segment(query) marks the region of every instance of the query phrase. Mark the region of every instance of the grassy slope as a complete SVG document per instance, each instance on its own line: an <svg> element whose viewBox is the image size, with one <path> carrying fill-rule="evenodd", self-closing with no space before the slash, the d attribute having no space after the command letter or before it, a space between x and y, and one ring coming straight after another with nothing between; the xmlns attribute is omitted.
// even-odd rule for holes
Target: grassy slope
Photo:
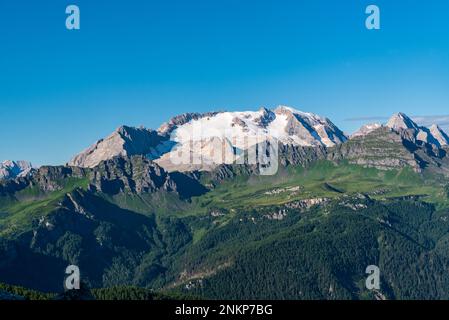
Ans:
<svg viewBox="0 0 449 320"><path fill-rule="evenodd" d="M420 175L407 168L391 171L383 171L372 168L364 168L356 165L344 164L338 166L328 161L320 161L308 169L297 167L284 169L276 176L239 177L235 180L226 182L204 196L193 199L193 203L197 204L197 210L188 214L199 214L208 212L211 208L234 209L239 209L257 206L263 206L278 205L297 200L322 197L331 198L338 198L345 194L367 193L376 199L412 196L417 195L422 196L423 200L443 206L449 206L449 202L444 193L444 187L431 181L426 183ZM297 187L302 187L299 192L286 191L270 195L266 195L267 191Z"/></svg>
<svg viewBox="0 0 449 320"><path fill-rule="evenodd" d="M3 206L0 206L0 211L4 213L0 217L0 236L15 236L28 229L34 220L47 215L56 208L57 204L61 201L65 194L70 192L77 188L87 188L88 183L88 179L74 179L72 178L65 181L61 181L62 189L60 190L45 194L36 187L29 187L17 193L14 199L9 198L8 202L5 201Z"/></svg>
<svg viewBox="0 0 449 320"><path fill-rule="evenodd" d="M120 195L113 197L104 196L105 199L121 207L143 214L173 215L179 217L207 215L214 209L228 214L222 218L224 223L234 216L236 212L257 207L280 205L297 200L323 197L328 198L338 198L344 194L367 193L376 199L385 199L394 197L421 196L422 200L432 203L441 208L449 207L449 201L442 186L429 179L424 180L420 175L407 168L397 171L384 171L347 164L336 165L328 161L321 161L308 168L296 167L281 168L276 176L241 176L221 184L217 188L202 196L193 198L190 203L178 200L175 194L159 193L152 195ZM36 187L29 187L16 194L14 199L0 196L0 236L17 234L29 227L34 219L44 216L53 210L65 194L72 191L76 188L86 188L88 181L83 179L70 179L61 183L65 187L61 190L44 194ZM195 230L193 231L196 242L206 233L204 229ZM300 187L299 191L284 190L268 196L267 191Z"/></svg>
<svg viewBox="0 0 449 320"><path fill-rule="evenodd" d="M423 200L442 208L449 207L448 199L443 186L436 183L431 178L424 179L418 174L407 168L397 171L383 171L346 164L336 165L327 161L321 161L308 168L292 167L281 169L277 176L242 176L223 183L207 194L192 199L191 203L180 201L174 194L134 195L122 195L115 197L104 197L109 201L120 206L142 214L155 213L160 216L171 215L184 219L192 219L196 221L191 224L194 246L198 244L198 253L217 254L217 260L224 256L230 256L236 248L255 251L253 247L263 248L280 239L289 239L291 230L286 225L278 230L271 229L269 222L264 228L252 230L252 224L240 226L238 219L233 219L255 208L274 206L297 200L321 197L338 198L346 194L369 193L373 198L382 199L415 195L421 195ZM52 193L44 194L36 188L28 188L16 194L14 198L0 198L0 236L13 236L30 227L33 220L46 215L53 210L65 195L77 188L87 188L87 180L71 180L62 183L63 189ZM238 245L242 240L236 236L234 242L221 243L222 239L232 239L232 235L237 233L238 228L242 228L241 233L247 235L251 232L254 239L245 246ZM207 218L212 210L222 211L228 214L212 219L221 223L212 227ZM212 237L217 240L209 240L217 247L217 252L206 252L202 246L203 240ZM267 191L297 187L301 187L299 191L281 191L275 194L267 195ZM318 219L317 214L309 218ZM217 243L223 245L222 249ZM195 218L202 215L201 219ZM304 222L299 222L300 227Z"/></svg>

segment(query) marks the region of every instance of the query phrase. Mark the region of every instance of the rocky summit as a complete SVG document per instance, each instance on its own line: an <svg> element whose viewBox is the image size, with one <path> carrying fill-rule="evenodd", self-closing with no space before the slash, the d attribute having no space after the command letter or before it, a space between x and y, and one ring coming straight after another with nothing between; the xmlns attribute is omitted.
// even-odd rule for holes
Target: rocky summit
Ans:
<svg viewBox="0 0 449 320"><path fill-rule="evenodd" d="M430 129L419 125L415 123L412 119L403 113L397 113L391 117L386 126L396 131L404 134L408 136L410 140L415 140L430 144L439 147L447 146L449 141L447 136L437 125L433 125Z"/></svg>
<svg viewBox="0 0 449 320"><path fill-rule="evenodd" d="M89 168L94 167L102 161L110 159L117 156L126 156L150 154L157 152L157 148L164 140L156 131L143 128L137 128L125 126L121 126L110 135L107 137L98 141L93 145L74 157L74 158L67 163L72 166L88 167Z"/></svg>

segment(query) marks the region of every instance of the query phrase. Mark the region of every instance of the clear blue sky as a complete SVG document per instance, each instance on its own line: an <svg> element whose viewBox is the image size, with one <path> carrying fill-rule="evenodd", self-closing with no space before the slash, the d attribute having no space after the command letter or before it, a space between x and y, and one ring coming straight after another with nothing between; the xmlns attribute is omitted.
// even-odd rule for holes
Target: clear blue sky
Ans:
<svg viewBox="0 0 449 320"><path fill-rule="evenodd" d="M183 112L196 111L256 109L263 105L269 107L284 104L326 116L347 132L351 132L364 121L347 118L386 117L397 111L419 116L449 115L449 1L439 0L291 0L157 0L110 1L90 0L15 0L0 2L0 159L29 160L37 165L65 163L75 154L123 124L155 128L172 116ZM380 6L382 31L365 30L365 7L372 3ZM65 6L76 3L81 9L81 31L65 30Z"/></svg>

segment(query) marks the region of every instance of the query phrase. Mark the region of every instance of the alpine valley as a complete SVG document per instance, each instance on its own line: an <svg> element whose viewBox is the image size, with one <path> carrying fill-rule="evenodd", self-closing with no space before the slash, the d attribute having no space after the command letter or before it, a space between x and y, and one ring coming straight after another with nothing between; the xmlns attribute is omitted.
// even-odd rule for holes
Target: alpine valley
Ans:
<svg viewBox="0 0 449 320"><path fill-rule="evenodd" d="M156 130L123 126L73 157L66 165L33 167L28 162L6 161L0 164L0 283L0 299L60 299L66 266L74 264L80 267L85 298L116 299L196 298L203 299L449 299L449 137L439 126L422 127L403 113L394 114L386 124L368 124L349 137L327 118L282 106L272 110L263 108L258 111L194 113L184 114L173 118ZM245 155L259 146L241 142L257 136L267 143L277 142L277 174L260 175L260 163L245 161ZM365 285L366 267L374 264L380 268L380 290L368 290ZM174 153L189 152L191 146L201 161L179 164L172 161ZM201 126L201 134L193 137L191 132ZM218 147L221 158L214 156Z"/></svg>

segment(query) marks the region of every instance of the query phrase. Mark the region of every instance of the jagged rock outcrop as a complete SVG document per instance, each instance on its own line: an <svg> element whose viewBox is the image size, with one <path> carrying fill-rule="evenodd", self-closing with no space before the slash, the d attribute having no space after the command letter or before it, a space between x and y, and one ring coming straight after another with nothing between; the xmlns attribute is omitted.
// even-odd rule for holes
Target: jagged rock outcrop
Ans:
<svg viewBox="0 0 449 320"><path fill-rule="evenodd" d="M168 191L173 191L177 188L167 172L155 163L142 156L136 156L130 158L116 157L112 159L101 162L93 171L92 175L91 182L97 189L103 192L115 194L121 192L150 193L162 189Z"/></svg>
<svg viewBox="0 0 449 320"><path fill-rule="evenodd" d="M44 193L51 192L63 189L68 179L85 179L88 186L88 190L102 192L107 194L130 193L142 194L143 193L152 193L160 191L171 192L175 192L182 198L186 198L206 192L206 188L201 185L198 180L198 176L194 173L189 173L185 174L177 172L170 173L166 171L154 162L143 156L133 156L131 157L115 157L109 160L100 162L95 168L85 168L65 166L43 166L32 176L5 181L0 184L0 194L13 194L30 186L36 186L40 192Z"/></svg>
<svg viewBox="0 0 449 320"><path fill-rule="evenodd" d="M42 166L33 176L30 180L31 185L37 185L42 191L49 192L62 189L64 187L61 183L64 179L71 178L83 178L88 176L89 170L84 168L63 166Z"/></svg>
<svg viewBox="0 0 449 320"><path fill-rule="evenodd" d="M177 172L170 173L165 170L154 162L143 156L134 156L130 157L118 157L101 162L98 166L93 169L90 175L90 184L99 191L109 194L116 194L121 192L130 193L152 193L160 191L171 192L175 192L182 198L186 198L197 195L203 194L207 190L198 182L196 174L185 174Z"/></svg>
<svg viewBox="0 0 449 320"><path fill-rule="evenodd" d="M442 129L435 125L430 128L431 129L419 125L415 123L412 119L403 113L397 113L391 117L386 126L399 133L406 139L407 139L414 143L417 141L424 143L430 144L438 148L448 145L449 141L447 136Z"/></svg>
<svg viewBox="0 0 449 320"><path fill-rule="evenodd" d="M380 169L387 170L401 168L409 166L416 172L420 172L422 168L420 162L415 156L404 144L404 140L399 133L387 127L382 127L366 135L355 137L346 143L337 146L329 150L328 159L334 161L340 161L345 160L350 163L368 167L374 167Z"/></svg>
<svg viewBox="0 0 449 320"><path fill-rule="evenodd" d="M433 136L439 143L441 147L448 146L449 144L449 137L439 126L434 124L429 128L430 132Z"/></svg>
<svg viewBox="0 0 449 320"><path fill-rule="evenodd" d="M42 192L51 192L63 189L65 179L70 178L88 178L89 169L79 168L80 167L57 166L43 166L36 170L35 170L33 174L22 177L18 177L13 180L8 180L0 182L0 194L10 193L11 194L26 188L27 187L37 187Z"/></svg>
<svg viewBox="0 0 449 320"><path fill-rule="evenodd" d="M421 172L427 170L445 175L449 175L449 159L447 151L433 144L416 139L410 129L400 129L397 131L388 127L382 127L366 135L356 137L345 143L329 149L327 159L334 161L340 161L345 160L350 163L368 167L373 167L383 170L398 169L406 167L410 167L416 172Z"/></svg>
<svg viewBox="0 0 449 320"><path fill-rule="evenodd" d="M302 146L325 146L329 147L346 141L347 139L345 134L327 118L324 118L311 113L302 112L286 106L280 106L273 111L277 116L281 117L281 121L285 121L285 124L282 129L287 135L287 137L280 135L280 141L285 144L290 144Z"/></svg>

